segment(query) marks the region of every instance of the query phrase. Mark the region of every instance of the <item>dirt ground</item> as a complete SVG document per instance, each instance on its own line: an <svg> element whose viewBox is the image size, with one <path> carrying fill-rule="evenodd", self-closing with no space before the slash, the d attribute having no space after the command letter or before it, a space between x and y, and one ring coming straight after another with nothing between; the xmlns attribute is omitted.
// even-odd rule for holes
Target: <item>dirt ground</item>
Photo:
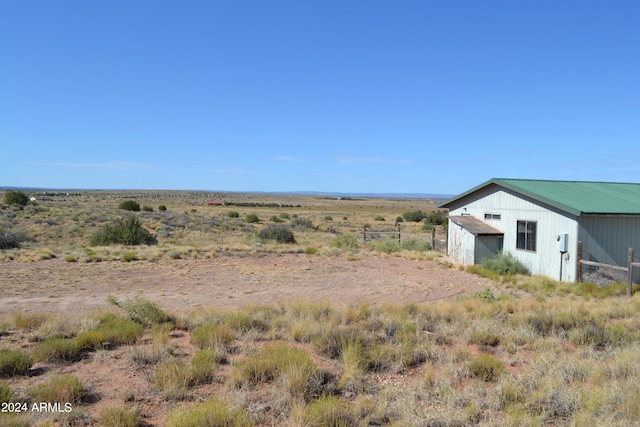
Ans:
<svg viewBox="0 0 640 427"><path fill-rule="evenodd" d="M237 254L209 259L187 259L121 262L72 263L57 259L28 263L0 263L0 315L17 312L28 313L36 312L77 313L99 310L107 306L106 297L110 294L120 297L131 296L139 292L167 310L182 313L199 306L229 308L251 305L270 305L293 299L303 299L313 301L328 301L336 305L346 305L368 300L372 304L383 303L424 302L452 298L477 291L487 285L486 279L443 266L435 261L422 261L393 257L379 258L373 257L350 261L345 258L314 256L299 254Z"/></svg>
<svg viewBox="0 0 640 427"><path fill-rule="evenodd" d="M94 312L108 307L106 296L112 294L120 298L131 296L139 292L168 311L181 315L199 307L231 308L252 305L272 305L286 300L328 301L333 305L340 306L366 301L372 304L435 301L472 293L487 286L486 280L442 265L435 261L417 261L394 257L381 258L373 257L350 261L346 259L304 255L250 254L235 254L211 259L180 259L176 260L121 262L72 263L57 259L28 263L0 263L0 316L21 313L51 312L59 316L76 318L84 312ZM123 394L132 394L126 404L137 406L143 418L142 427L164 426L167 413L180 404L164 400L152 386L150 380L155 365L139 366L132 362L133 354L153 353L152 339L147 334L134 346L126 346L86 354L80 361L73 363L36 363L27 377L20 376L6 379L17 396L26 396L29 390L43 382L53 374L71 374L79 377L89 392L81 405L75 406L70 414L28 413L32 425L87 425L99 425L98 418L104 408L123 405ZM189 400L199 400L211 396L224 396L233 399L222 380L231 368L223 364L215 376L220 380L191 389ZM175 330L168 343L174 350L173 357L188 363L197 349L189 340L188 332ZM392 383L404 388L418 382L419 373L409 370L403 374L379 373L372 380L383 384ZM36 343L30 342L23 332L9 331L0 337L0 344L32 351ZM322 368L337 375L339 368L335 361L322 359ZM271 420L258 426L277 425L279 420ZM306 344L294 343L312 353Z"/></svg>

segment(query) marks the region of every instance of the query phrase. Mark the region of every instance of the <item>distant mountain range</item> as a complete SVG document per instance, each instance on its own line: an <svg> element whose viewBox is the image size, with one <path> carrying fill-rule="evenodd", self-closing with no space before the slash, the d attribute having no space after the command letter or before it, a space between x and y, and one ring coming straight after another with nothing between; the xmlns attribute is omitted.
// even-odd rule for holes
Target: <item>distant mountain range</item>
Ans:
<svg viewBox="0 0 640 427"><path fill-rule="evenodd" d="M155 190L133 189L77 189L67 188L63 189L51 188L21 187L14 187L6 186L0 188L0 190L7 190L61 192L96 191L189 191L217 193L281 194L304 195L322 197L335 197L382 198L395 198L402 199L404 198L415 199L447 200L455 196L451 194L417 193L357 193L335 192L311 191L237 191L215 190Z"/></svg>

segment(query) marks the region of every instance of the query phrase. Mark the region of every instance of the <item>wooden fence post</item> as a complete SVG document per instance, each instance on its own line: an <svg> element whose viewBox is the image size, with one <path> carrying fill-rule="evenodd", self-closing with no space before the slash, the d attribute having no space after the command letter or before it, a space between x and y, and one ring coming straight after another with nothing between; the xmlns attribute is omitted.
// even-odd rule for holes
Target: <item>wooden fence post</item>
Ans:
<svg viewBox="0 0 640 427"><path fill-rule="evenodd" d="M633 273L634 248L632 247L631 247L630 247L628 251L628 281L627 296L630 297L632 296Z"/></svg>
<svg viewBox="0 0 640 427"><path fill-rule="evenodd" d="M433 225L431 231L431 246L432 250L435 250L435 229L436 225Z"/></svg>
<svg viewBox="0 0 640 427"><path fill-rule="evenodd" d="M577 263L576 267L577 281L579 284L582 280L582 266L581 262L582 258L582 241L578 241L576 263Z"/></svg>
<svg viewBox="0 0 640 427"><path fill-rule="evenodd" d="M397 223L397 241L399 246L401 242L401 234L400 227L400 223Z"/></svg>

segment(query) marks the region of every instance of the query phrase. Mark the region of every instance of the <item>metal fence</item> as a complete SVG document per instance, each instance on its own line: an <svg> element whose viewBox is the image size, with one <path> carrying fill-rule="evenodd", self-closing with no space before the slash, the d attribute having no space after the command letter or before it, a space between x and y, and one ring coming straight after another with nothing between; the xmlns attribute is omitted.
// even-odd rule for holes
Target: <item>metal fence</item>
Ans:
<svg viewBox="0 0 640 427"><path fill-rule="evenodd" d="M577 271L577 278L578 282L589 282L597 284L601 286L616 282L627 282L627 295L631 297L633 284L640 280L640 262L636 261L634 257L634 248L628 248L627 265L621 266L586 260L582 260L582 242L578 241Z"/></svg>
<svg viewBox="0 0 640 427"><path fill-rule="evenodd" d="M447 239L436 238L436 227L432 228L431 233L419 233L407 231L402 232L400 223L395 225L395 230L386 229L378 230L373 230L367 225L364 226L362 237L364 244L374 240L389 237L397 241L399 245L402 243L403 239L422 239L427 240L430 242L432 250L446 253L447 249Z"/></svg>

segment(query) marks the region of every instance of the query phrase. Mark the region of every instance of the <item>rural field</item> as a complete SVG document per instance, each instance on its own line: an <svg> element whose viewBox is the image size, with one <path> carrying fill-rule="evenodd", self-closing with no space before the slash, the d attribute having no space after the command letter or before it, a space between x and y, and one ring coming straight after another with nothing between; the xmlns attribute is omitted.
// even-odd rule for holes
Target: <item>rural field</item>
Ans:
<svg viewBox="0 0 640 427"><path fill-rule="evenodd" d="M562 284L549 278L512 273L508 260L465 270L449 263L440 249L446 234L446 216L433 200L173 191L97 191L0 193L0 314L0 426L463 426L474 425L497 426L640 426L640 296L625 297L626 285Z"/></svg>

